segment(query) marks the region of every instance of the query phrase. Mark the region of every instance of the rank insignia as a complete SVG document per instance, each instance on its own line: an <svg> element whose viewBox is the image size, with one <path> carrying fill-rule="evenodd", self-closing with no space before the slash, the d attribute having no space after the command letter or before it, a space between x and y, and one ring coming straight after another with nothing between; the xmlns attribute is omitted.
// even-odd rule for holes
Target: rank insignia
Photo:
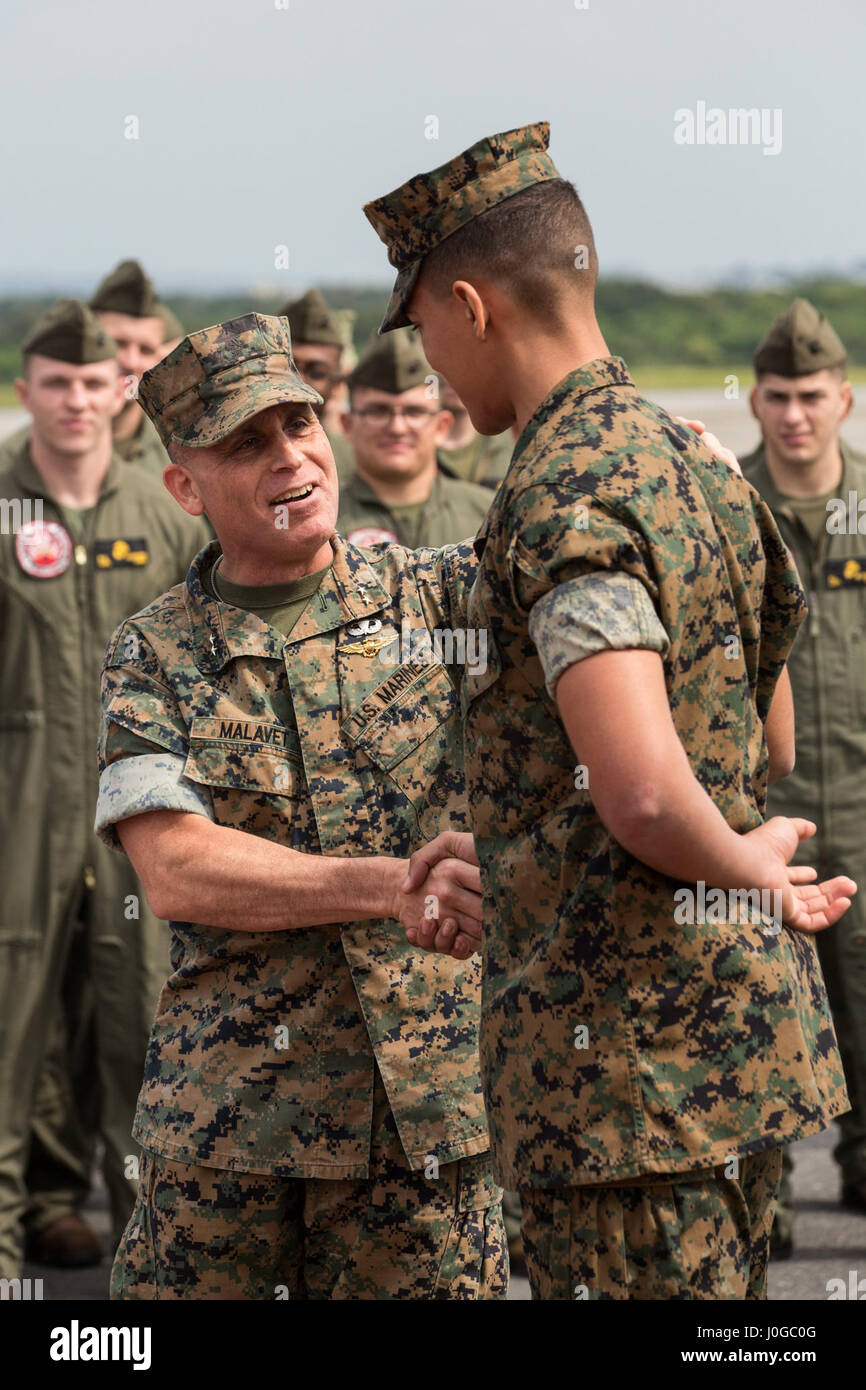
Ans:
<svg viewBox="0 0 866 1390"><path fill-rule="evenodd" d="M824 568L826 587L830 589L837 589L841 587L858 587L866 584L866 565L861 557L850 557L826 562Z"/></svg>
<svg viewBox="0 0 866 1390"><path fill-rule="evenodd" d="M113 540L97 540L94 544L95 567L103 570L112 568L131 567L142 567L149 563L150 558L146 540L142 538L127 539L120 538Z"/></svg>

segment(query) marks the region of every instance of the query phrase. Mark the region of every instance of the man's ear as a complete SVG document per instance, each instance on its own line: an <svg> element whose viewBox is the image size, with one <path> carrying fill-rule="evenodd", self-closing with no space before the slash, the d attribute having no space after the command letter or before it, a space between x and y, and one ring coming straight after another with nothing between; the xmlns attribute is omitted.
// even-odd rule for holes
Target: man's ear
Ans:
<svg viewBox="0 0 866 1390"><path fill-rule="evenodd" d="M434 441L436 445L442 444L446 440L452 429L454 424L454 416L450 410L442 409L436 417L434 431Z"/></svg>
<svg viewBox="0 0 866 1390"><path fill-rule="evenodd" d="M840 397L840 411L839 422L845 419L851 411L854 401L852 389L850 382L846 379L841 386Z"/></svg>
<svg viewBox="0 0 866 1390"><path fill-rule="evenodd" d="M751 412L754 418L760 422L760 417L756 408L756 403L758 399L758 386L756 385L751 389L749 397L749 403Z"/></svg>
<svg viewBox="0 0 866 1390"><path fill-rule="evenodd" d="M204 505L197 488L194 478L188 469L171 461L165 468L163 472L163 480L166 487L182 508L191 515L200 517L204 512Z"/></svg>
<svg viewBox="0 0 866 1390"><path fill-rule="evenodd" d="M28 399L29 393L28 386L28 382L26 378L20 377L15 379L14 384L15 390L21 405L28 410Z"/></svg>
<svg viewBox="0 0 866 1390"><path fill-rule="evenodd" d="M451 294L462 308L467 317L473 325L475 336L481 340L485 340L489 318L489 313L485 303L475 286L465 280L459 280L452 283Z"/></svg>
<svg viewBox="0 0 866 1390"><path fill-rule="evenodd" d="M116 386L111 414L113 419L120 414L129 402L127 395L128 384L130 379L129 375L119 371Z"/></svg>

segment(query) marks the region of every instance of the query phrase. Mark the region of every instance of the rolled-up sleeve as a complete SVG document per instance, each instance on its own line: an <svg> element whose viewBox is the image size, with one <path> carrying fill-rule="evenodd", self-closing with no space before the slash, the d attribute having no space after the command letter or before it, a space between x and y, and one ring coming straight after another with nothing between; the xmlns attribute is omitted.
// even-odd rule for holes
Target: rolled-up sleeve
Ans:
<svg viewBox="0 0 866 1390"><path fill-rule="evenodd" d="M557 585L534 604L529 614L529 630L543 668L547 690L553 699L556 683L568 667L602 650L642 649L656 651L664 658L670 647L670 641L644 584L634 576L621 572L602 571L586 574Z"/></svg>
<svg viewBox="0 0 866 1390"><path fill-rule="evenodd" d="M165 752L124 757L106 766L101 773L94 828L97 834L111 848L122 849L115 828L117 822L152 810L171 810L189 812L214 820L211 797L207 789L184 777L185 758Z"/></svg>

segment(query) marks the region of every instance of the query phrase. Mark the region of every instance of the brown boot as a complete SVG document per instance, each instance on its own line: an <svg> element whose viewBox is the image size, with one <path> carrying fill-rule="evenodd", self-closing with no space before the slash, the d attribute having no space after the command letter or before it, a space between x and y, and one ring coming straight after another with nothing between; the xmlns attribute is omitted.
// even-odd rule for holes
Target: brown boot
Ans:
<svg viewBox="0 0 866 1390"><path fill-rule="evenodd" d="M60 1268L74 1268L98 1265L102 1258L101 1242L96 1233L78 1213L68 1213L58 1218L43 1230L30 1236L27 1243L27 1260L35 1263Z"/></svg>

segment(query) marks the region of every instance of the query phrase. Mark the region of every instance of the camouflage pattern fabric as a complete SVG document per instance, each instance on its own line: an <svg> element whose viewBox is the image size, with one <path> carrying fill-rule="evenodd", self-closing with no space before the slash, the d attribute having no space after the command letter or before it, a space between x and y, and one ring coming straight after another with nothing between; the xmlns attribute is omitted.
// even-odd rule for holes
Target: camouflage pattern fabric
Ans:
<svg viewBox="0 0 866 1390"><path fill-rule="evenodd" d="M547 691L553 696L558 678L572 665L601 650L644 649L666 654L670 643L645 588L635 577L621 572L586 574L558 585L536 602L529 615L529 632L544 670Z"/></svg>
<svg viewBox="0 0 866 1390"><path fill-rule="evenodd" d="M727 1165L684 1176L633 1185L524 1190L522 1194L524 1250L533 1298L548 1300L765 1300L769 1238L781 1165L781 1150L772 1148Z"/></svg>
<svg viewBox="0 0 866 1390"><path fill-rule="evenodd" d="M432 171L415 176L389 194L367 203L362 210L387 248L389 261L399 272L380 333L410 324L405 310L420 269L421 261L429 252L470 220L507 198L540 181L560 177L548 153L549 123L539 122L482 139L456 157Z"/></svg>
<svg viewBox="0 0 866 1390"><path fill-rule="evenodd" d="M103 676L103 724L100 751L103 837L112 842L116 817L173 805L165 767L159 768L150 793L140 785L142 757L133 757L135 787L125 785L126 749L113 741L113 728L132 732L183 764L183 781L209 798L215 822L311 853L404 856L445 828L467 825L455 671L441 662L400 658L402 631L464 626L465 598L477 565L469 543L440 552L387 549L373 559L333 536L334 561L287 640L257 617L209 597L202 572L220 553L216 543L200 554L182 585L121 626L108 651ZM375 921L250 935L173 922L173 974L163 989L152 1034L134 1131L149 1150L175 1160L282 1177L356 1179L369 1174L373 1059L382 1073L402 1144L413 1171L480 1153L489 1147L477 1062L480 963L413 952L399 923ZM392 665L379 660L384 647L395 653Z"/></svg>
<svg viewBox="0 0 866 1390"><path fill-rule="evenodd" d="M409 1171L378 1069L373 1094L373 1141L369 1179L358 1181L291 1180L184 1164L149 1154L143 1156L137 1204L116 1257L112 1273L112 1298L127 1300L371 1300L375 1299L502 1300L507 1290L508 1260L498 1189L492 1181L487 1153L420 1172Z"/></svg>
<svg viewBox="0 0 866 1390"><path fill-rule="evenodd" d="M497 1181L517 1189L627 1180L642 1174L696 1171L821 1130L848 1102L813 939L784 929L774 936L735 920L678 924L673 915L678 885L636 860L609 835L574 767L574 756L529 632L529 612L556 585L595 572L629 573L643 585L671 642L664 664L672 718L695 776L732 827L740 833L762 823L769 765L763 723L805 605L798 578L769 511L752 488L658 407L638 396L622 360L606 357L569 374L541 404L519 439L511 467L475 543L481 566L469 600L468 627L488 630L488 669L462 681L467 777L485 901L481 1061Z"/></svg>
<svg viewBox="0 0 866 1390"><path fill-rule="evenodd" d="M166 446L173 440L187 447L208 447L222 440L238 425L272 405L288 401L322 403L321 395L302 381L292 358L290 333L287 319L250 313L188 335L164 359L142 375L137 398Z"/></svg>

